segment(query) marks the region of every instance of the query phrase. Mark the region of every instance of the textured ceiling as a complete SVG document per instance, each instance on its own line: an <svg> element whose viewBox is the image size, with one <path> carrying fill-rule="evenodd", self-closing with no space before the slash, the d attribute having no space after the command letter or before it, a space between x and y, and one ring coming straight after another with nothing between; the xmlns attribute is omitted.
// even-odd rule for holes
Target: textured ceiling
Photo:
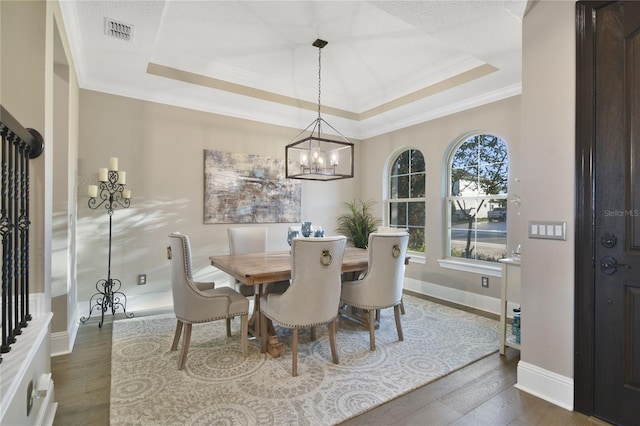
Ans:
<svg viewBox="0 0 640 426"><path fill-rule="evenodd" d="M521 90L521 24L526 2L521 0L501 1L201 1L61 1L63 15L82 88L299 128L304 127L317 116L318 90L318 49L311 45L317 37L329 42L322 51L321 72L322 117L348 137L365 138L518 94ZM105 32L105 17L134 26L130 42L109 37Z"/></svg>

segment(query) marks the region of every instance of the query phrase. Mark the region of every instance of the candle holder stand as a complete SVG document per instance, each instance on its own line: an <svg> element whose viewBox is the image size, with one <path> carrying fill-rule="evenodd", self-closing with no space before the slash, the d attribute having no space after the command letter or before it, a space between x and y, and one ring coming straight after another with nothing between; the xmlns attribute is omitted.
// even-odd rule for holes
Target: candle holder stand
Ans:
<svg viewBox="0 0 640 426"><path fill-rule="evenodd" d="M88 204L91 209L97 209L104 205L107 211L109 217L108 266L107 278L97 281L95 286L97 291L91 298L89 302L90 306L90 311L88 317L83 317L79 320L84 323L90 319L95 309L101 313L101 319L98 325L100 329L103 325L105 312L110 309L113 316L118 308L122 308L126 318L132 318L135 314L126 312L127 297L121 290L121 281L111 277L112 221L112 217L115 210L119 208L128 208L130 205L130 198L123 195L125 185L120 180L118 171L109 170L106 181L100 181L98 187L98 196L90 196Z"/></svg>

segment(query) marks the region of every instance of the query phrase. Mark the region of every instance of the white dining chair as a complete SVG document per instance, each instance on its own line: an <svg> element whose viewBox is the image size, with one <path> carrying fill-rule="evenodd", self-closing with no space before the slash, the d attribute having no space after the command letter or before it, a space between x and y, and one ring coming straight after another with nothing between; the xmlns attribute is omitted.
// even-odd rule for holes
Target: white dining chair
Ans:
<svg viewBox="0 0 640 426"><path fill-rule="evenodd" d="M230 254L241 254L262 253L267 251L268 231L268 227L231 227L227 229ZM282 292L289 286L289 280L284 281L280 281L268 284L266 291L275 292ZM255 290L254 286L246 285L236 280L236 285L243 296L251 296L255 294Z"/></svg>
<svg viewBox="0 0 640 426"><path fill-rule="evenodd" d="M260 305L261 319L262 353L267 351L267 317L281 327L292 329L292 375L297 377L298 328L311 328L311 339L315 341L315 326L328 323L330 344L333 364L339 363L336 345L336 332L340 295L342 262L347 239L343 236L321 238L295 238L292 242L292 279L289 288L282 294L266 294L262 296Z"/></svg>
<svg viewBox="0 0 640 426"><path fill-rule="evenodd" d="M395 322L399 340L403 341L403 336L400 318L400 306L402 302L402 295L405 266L405 259L409 236L407 232L391 233L376 233L369 234L368 247L369 254L368 269L366 275L360 280L344 282L342 286L341 305L362 310L368 316L362 322L368 326L370 334L370 350L375 351L375 312L389 307L394 307Z"/></svg>
<svg viewBox="0 0 640 426"><path fill-rule="evenodd" d="M265 227L232 227L227 229L228 239L230 254L248 254L253 253L266 252L267 248L267 243L268 229ZM249 286L235 280L235 285L243 296L251 296L255 294L254 286Z"/></svg>
<svg viewBox="0 0 640 426"><path fill-rule="evenodd" d="M408 228L404 228L385 226L378 226L377 231L379 233L391 233L404 232L408 232ZM400 308L401 313L404 315L405 313L405 309L403 301L401 301ZM376 315L376 320L380 321L379 320L380 312L381 311L377 310Z"/></svg>
<svg viewBox="0 0 640 426"><path fill-rule="evenodd" d="M215 288L215 283L196 282L193 280L190 242L188 236L178 233L171 233L169 237L170 244L167 255L171 261L172 273L172 285L173 307L177 322L171 352L176 350L183 333L182 348L178 360L178 370L182 369L185 364L189 348L193 324L203 323L222 319L226 319L226 327L227 337L231 337L231 319L236 316L241 316L241 344L243 357L247 357L247 342L249 301L235 290L228 287Z"/></svg>

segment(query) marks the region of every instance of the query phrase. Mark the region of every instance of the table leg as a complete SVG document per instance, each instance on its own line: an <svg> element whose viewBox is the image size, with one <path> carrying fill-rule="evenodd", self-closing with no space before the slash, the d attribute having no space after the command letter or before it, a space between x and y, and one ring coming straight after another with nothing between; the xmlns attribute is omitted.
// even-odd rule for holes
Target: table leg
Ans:
<svg viewBox="0 0 640 426"><path fill-rule="evenodd" d="M256 338L260 338L260 298L263 293L263 285L259 283L258 288L258 292L254 294L254 309L250 318L248 322L248 330L249 334Z"/></svg>
<svg viewBox="0 0 640 426"><path fill-rule="evenodd" d="M284 348L282 343L280 343L276 334L275 329L271 320L260 315L260 298L268 292L263 284L259 284L257 293L255 295L253 312L249 321L249 326L248 330L250 334L261 341L261 345L263 338L267 343L267 351L275 358L284 355ZM265 318L266 335L262 337L262 318Z"/></svg>

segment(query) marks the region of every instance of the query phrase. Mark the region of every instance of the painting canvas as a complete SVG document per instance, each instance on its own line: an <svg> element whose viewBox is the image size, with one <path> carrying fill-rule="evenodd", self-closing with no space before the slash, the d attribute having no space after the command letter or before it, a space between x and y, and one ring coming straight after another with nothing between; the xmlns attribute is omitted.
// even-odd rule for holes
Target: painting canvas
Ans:
<svg viewBox="0 0 640 426"><path fill-rule="evenodd" d="M205 184L204 205L204 223L300 223L301 182L285 178L284 160L271 158L253 154L234 153L210 150L205 150L204 155Z"/></svg>

